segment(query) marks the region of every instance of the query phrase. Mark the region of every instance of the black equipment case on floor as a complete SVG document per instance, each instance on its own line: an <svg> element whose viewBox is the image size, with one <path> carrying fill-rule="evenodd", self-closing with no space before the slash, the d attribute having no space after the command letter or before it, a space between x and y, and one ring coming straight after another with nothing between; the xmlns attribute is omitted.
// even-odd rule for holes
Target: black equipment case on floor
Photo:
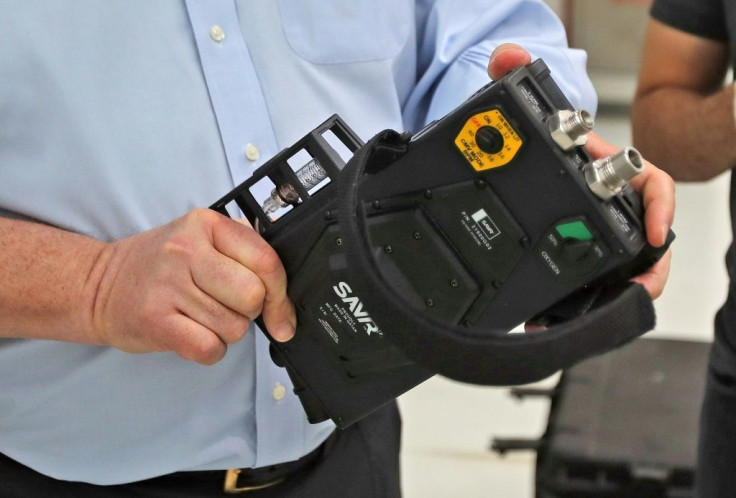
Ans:
<svg viewBox="0 0 736 498"><path fill-rule="evenodd" d="M540 394L550 395L552 400L547 429L541 440L529 441L496 438L493 447L500 452L517 449L535 449L537 453L536 476L536 498L693 498L694 467L696 459L699 410L704 391L707 360L710 344L682 340L640 339L620 349L586 361L564 372L555 388L547 391L521 388L511 391L517 396Z"/></svg>

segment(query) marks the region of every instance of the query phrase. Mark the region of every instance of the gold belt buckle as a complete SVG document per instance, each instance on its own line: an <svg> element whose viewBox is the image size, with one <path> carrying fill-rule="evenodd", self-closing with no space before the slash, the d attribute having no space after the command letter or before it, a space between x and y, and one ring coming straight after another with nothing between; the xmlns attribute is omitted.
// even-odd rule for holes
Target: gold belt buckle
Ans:
<svg viewBox="0 0 736 498"><path fill-rule="evenodd" d="M223 489L224 493L231 494L243 493L251 491L256 491L274 486L285 480L285 478L277 479L273 481L258 485L237 487L238 476L241 472L241 469L230 469L226 471Z"/></svg>

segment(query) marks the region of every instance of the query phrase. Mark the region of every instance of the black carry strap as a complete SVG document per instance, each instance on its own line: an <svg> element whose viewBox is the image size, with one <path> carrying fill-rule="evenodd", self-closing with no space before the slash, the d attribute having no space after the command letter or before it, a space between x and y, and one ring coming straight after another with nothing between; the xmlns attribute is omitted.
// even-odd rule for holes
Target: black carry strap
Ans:
<svg viewBox="0 0 736 498"><path fill-rule="evenodd" d="M351 264L349 269L361 298L386 336L410 358L420 365L447 377L463 382L486 385L517 385L539 380L589 357L614 349L652 329L655 323L654 303L642 285L627 282L613 287L595 289L596 294L589 298L577 299L578 303L586 302L580 315L539 332L500 334L494 333L482 334L454 324L441 323L425 314L417 312L383 279L372 255L372 249L367 237L366 220L363 204L359 198L359 184L362 177L389 165L406 152L409 136L389 129L377 135L358 151L345 167L338 181L338 216L344 246Z"/></svg>

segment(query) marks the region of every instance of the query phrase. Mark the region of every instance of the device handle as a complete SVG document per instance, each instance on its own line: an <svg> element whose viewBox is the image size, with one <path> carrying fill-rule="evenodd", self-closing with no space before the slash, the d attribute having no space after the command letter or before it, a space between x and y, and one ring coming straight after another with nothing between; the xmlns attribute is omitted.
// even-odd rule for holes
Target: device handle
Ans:
<svg viewBox="0 0 736 498"><path fill-rule="evenodd" d="M345 167L338 181L338 215L344 247L351 262L349 270L365 304L388 338L416 363L449 378L464 382L485 385L518 385L540 380L589 357L614 349L653 328L656 321L652 300L642 285L627 282L597 289L587 311L573 319L551 326L543 332L499 335L495 333L482 334L456 324L441 323L429 316L412 310L412 306L384 279L376 265L367 235L365 210L358 193L361 179L364 174L376 172L394 162L410 148L409 135L386 130L377 135L355 154Z"/></svg>

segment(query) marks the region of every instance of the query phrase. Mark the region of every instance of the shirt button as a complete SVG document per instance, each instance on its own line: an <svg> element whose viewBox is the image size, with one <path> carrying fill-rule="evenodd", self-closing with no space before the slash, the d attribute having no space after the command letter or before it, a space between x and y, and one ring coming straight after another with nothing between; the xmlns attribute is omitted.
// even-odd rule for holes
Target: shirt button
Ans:
<svg viewBox="0 0 736 498"><path fill-rule="evenodd" d="M273 399L278 400L276 401L283 399L286 393L286 387L279 383L277 383L272 392L272 395Z"/></svg>
<svg viewBox="0 0 736 498"><path fill-rule="evenodd" d="M246 145L245 150L245 155L247 159L251 161L255 161L259 158L260 154L260 152L258 148L254 145L250 143Z"/></svg>
<svg viewBox="0 0 736 498"><path fill-rule="evenodd" d="M214 41L219 43L223 41L225 38L225 33L223 29L219 26L215 25L211 27L210 32L210 36Z"/></svg>

